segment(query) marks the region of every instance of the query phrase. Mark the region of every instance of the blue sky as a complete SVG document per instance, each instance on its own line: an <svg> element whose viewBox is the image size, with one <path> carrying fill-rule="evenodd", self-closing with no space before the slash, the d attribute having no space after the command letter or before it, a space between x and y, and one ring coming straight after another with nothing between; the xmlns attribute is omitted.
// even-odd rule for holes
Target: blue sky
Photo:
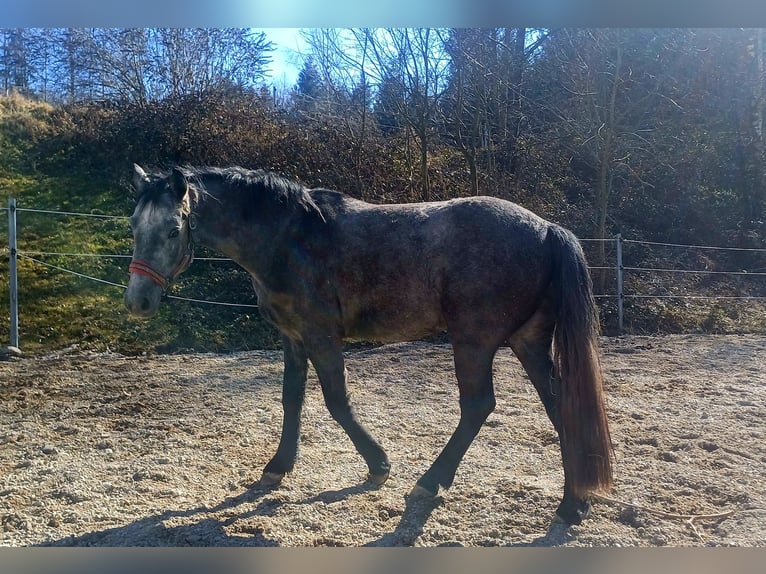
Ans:
<svg viewBox="0 0 766 574"><path fill-rule="evenodd" d="M295 84L302 64L298 53L305 49L306 45L299 33L300 28L258 28L254 30L265 33L268 40L274 44L275 50L271 53L272 59L271 70L271 83L278 88L292 88Z"/></svg>

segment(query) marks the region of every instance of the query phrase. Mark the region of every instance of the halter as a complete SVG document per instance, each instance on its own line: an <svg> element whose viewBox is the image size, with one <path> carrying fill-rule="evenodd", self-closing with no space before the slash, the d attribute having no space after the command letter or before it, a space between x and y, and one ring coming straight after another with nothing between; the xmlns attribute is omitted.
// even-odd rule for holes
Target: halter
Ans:
<svg viewBox="0 0 766 574"><path fill-rule="evenodd" d="M193 260L194 256L194 247L191 236L191 230L196 228L196 223L190 215L188 226L188 241L186 250L178 263L168 276L166 276L155 270L147 261L133 259L129 266L129 272L149 277L158 285L163 289L163 295L165 295L170 285L181 273L187 269Z"/></svg>

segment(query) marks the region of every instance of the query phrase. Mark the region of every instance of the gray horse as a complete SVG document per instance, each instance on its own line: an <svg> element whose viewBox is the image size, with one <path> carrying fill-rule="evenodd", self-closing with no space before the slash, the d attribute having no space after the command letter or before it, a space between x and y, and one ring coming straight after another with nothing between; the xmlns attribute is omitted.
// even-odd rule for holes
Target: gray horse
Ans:
<svg viewBox="0 0 766 574"><path fill-rule="evenodd" d="M275 455L264 468L261 484L277 485L294 466L298 450L300 420L309 359L316 369L327 408L349 437L369 468L368 480L380 485L389 477L390 463L385 451L356 418L348 397L342 344L349 340L389 342L417 339L447 330L453 350L461 413L459 423L440 455L417 482L411 495L432 496L451 486L459 463L495 405L491 366L496 350L506 343L512 348L535 387L559 436L564 472L564 494L556 514L567 523L579 523L590 509L589 493L608 490L612 482L611 443L605 410L597 345L598 319L585 258L573 234L510 202L486 196L418 204L372 205L327 189L310 189L269 172L230 168L176 168L168 173L148 174L136 164L133 180L138 202L130 220L135 242L125 303L131 313L142 318L154 315L168 286L192 261L194 243L207 246L231 258L251 274L261 313L281 331L284 350L283 404L284 414L281 438Z"/></svg>

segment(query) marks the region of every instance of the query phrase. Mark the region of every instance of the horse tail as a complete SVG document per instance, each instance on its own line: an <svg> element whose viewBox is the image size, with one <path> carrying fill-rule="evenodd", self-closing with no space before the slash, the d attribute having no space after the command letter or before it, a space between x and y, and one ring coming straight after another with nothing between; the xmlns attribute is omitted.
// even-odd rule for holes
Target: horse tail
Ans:
<svg viewBox="0 0 766 574"><path fill-rule="evenodd" d="M553 248L553 273L552 280L555 304L555 326L553 344L553 358L555 369L561 382L557 413L563 461L574 495L583 498L593 491L608 491L612 484L612 446L604 400L602 376L598 348L599 320L586 260L579 242L572 233L554 224L549 228L548 238Z"/></svg>

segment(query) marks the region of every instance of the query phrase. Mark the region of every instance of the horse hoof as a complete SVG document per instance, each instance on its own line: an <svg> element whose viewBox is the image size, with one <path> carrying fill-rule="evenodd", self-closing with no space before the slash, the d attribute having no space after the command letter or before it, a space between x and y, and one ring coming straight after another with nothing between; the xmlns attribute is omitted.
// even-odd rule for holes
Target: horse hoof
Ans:
<svg viewBox="0 0 766 574"><path fill-rule="evenodd" d="M582 521L590 516L592 507L590 501L586 499L582 500L564 499L556 511L555 518L568 525L580 525Z"/></svg>
<svg viewBox="0 0 766 574"><path fill-rule="evenodd" d="M366 480L366 481L376 486L382 486L386 482L389 477L389 472L377 474L369 473Z"/></svg>
<svg viewBox="0 0 766 574"><path fill-rule="evenodd" d="M264 472L260 480L260 486L265 487L271 487L279 485L284 477L284 473Z"/></svg>
<svg viewBox="0 0 766 574"><path fill-rule="evenodd" d="M432 498L436 496L437 492L433 492L422 486L418 484L416 484L411 491L409 495L410 498L417 499Z"/></svg>

